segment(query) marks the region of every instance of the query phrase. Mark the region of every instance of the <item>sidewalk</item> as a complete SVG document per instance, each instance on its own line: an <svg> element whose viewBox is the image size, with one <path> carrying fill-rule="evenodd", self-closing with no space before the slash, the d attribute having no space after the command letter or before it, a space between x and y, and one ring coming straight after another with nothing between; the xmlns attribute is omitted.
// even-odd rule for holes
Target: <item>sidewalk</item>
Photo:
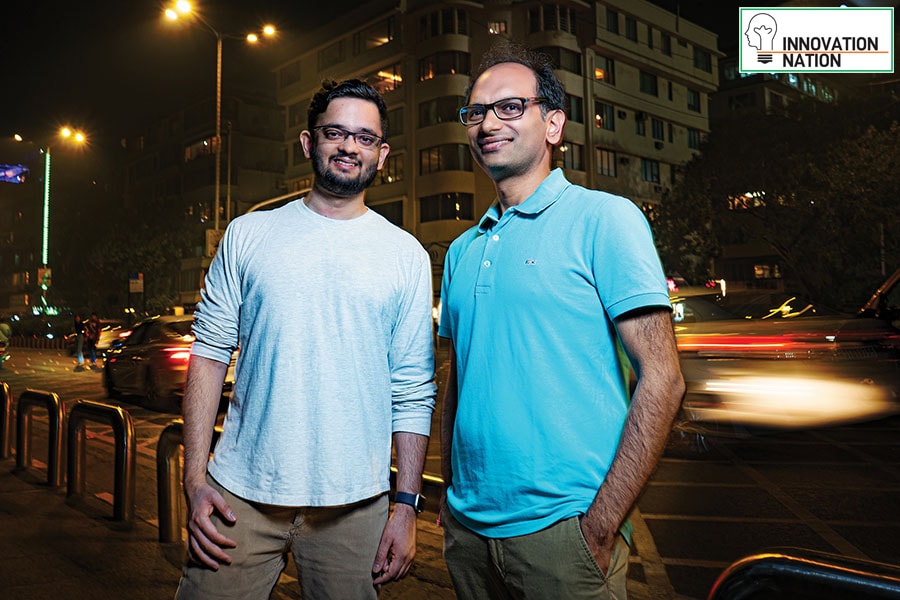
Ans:
<svg viewBox="0 0 900 600"><path fill-rule="evenodd" d="M130 526L113 520L111 506L96 498L87 498L76 504L67 503L65 487L53 489L35 472L15 473L16 462L14 457L0 460L0 587L4 600L82 600L86 598L101 598L139 600L158 600L173 597L178 581L184 551L182 543L160 543L157 525L136 517ZM384 599L450 599L455 598L442 557L443 532L434 524L434 515L426 511L419 518L417 559L413 571L404 580L384 587L380 597ZM299 599L300 595L291 560L272 596L273 599Z"/></svg>

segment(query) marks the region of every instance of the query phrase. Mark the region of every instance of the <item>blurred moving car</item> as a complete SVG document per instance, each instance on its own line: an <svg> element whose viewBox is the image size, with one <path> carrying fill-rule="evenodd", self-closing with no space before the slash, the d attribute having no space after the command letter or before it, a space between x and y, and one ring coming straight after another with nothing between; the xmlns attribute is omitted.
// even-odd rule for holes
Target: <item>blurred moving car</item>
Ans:
<svg viewBox="0 0 900 600"><path fill-rule="evenodd" d="M676 289L670 294L680 360L687 387L682 407L682 424L701 425L720 434L748 428L803 428L874 419L900 412L900 321L899 269L856 316L820 307L796 295L756 290L733 292L722 289Z"/></svg>
<svg viewBox="0 0 900 600"><path fill-rule="evenodd" d="M161 316L146 319L135 326L127 337L113 345L107 352L104 368L103 383L110 398L132 395L140 397L148 408L165 411L180 412L191 348L194 338L191 331L193 315ZM234 368L237 352L234 353L226 377L222 397L230 390L234 380Z"/></svg>

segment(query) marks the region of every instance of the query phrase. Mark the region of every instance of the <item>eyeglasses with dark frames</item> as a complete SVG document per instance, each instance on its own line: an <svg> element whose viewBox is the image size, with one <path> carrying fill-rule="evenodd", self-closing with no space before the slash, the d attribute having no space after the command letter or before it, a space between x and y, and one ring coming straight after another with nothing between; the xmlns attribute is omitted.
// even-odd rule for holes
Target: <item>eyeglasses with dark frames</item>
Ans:
<svg viewBox="0 0 900 600"><path fill-rule="evenodd" d="M381 137L371 133L362 131L354 132L335 126L318 126L311 129L320 132L324 142L332 144L339 144L344 142L348 137L352 137L358 146L365 149L372 149L382 145L385 140Z"/></svg>
<svg viewBox="0 0 900 600"><path fill-rule="evenodd" d="M522 118L528 103L538 104L548 101L546 97L510 97L488 104L475 104L462 107L459 111L459 118L461 123L467 126L477 125L486 119L488 110L492 110L497 117L502 120L513 120Z"/></svg>

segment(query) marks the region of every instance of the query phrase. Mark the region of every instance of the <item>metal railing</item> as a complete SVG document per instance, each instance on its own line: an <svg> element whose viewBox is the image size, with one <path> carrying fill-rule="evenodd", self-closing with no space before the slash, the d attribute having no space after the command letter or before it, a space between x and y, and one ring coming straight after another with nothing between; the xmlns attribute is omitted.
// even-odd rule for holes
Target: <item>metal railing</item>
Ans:
<svg viewBox="0 0 900 600"><path fill-rule="evenodd" d="M16 416L17 425L16 446L16 467L18 471L26 470L32 466L31 453L32 415L33 409L37 406L42 406L48 410L48 437L47 482L52 487L60 487L62 483L61 457L63 446L62 436L63 432L62 426L65 416L65 405L61 403L56 393L30 389L26 389L20 396L17 403Z"/></svg>
<svg viewBox="0 0 900 600"><path fill-rule="evenodd" d="M67 423L67 498L76 500L85 493L86 439L86 422L90 421L110 424L113 430L115 459L114 468L114 495L113 512L115 520L129 522L133 519L135 507L135 488L136 444L133 421L131 415L121 407L87 400L77 400L69 413Z"/></svg>
<svg viewBox="0 0 900 600"><path fill-rule="evenodd" d="M5 459L9 457L11 453L12 425L12 405L13 399L9 391L9 385L5 382L0 382L0 459Z"/></svg>
<svg viewBox="0 0 900 600"><path fill-rule="evenodd" d="M181 458L183 451L183 420L175 419L161 431L157 445L157 488L159 535L159 542L169 543L182 541L181 529L186 520L182 510L184 506L183 495ZM215 426L210 451L215 446L222 431L221 426Z"/></svg>
<svg viewBox="0 0 900 600"><path fill-rule="evenodd" d="M726 568L714 584L708 596L708 600L854 600L900 599L900 567L883 563L846 557L802 548L776 548L743 558Z"/></svg>

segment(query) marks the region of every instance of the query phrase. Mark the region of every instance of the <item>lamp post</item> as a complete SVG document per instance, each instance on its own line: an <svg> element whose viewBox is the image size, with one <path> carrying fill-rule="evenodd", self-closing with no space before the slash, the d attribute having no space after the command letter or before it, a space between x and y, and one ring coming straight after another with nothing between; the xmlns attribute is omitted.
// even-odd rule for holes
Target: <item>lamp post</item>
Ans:
<svg viewBox="0 0 900 600"><path fill-rule="evenodd" d="M39 149L44 155L44 176L41 230L41 266L38 271L38 280L41 291L42 304L46 309L46 293L49 287L51 279L51 271L49 263L50 202L51 198L51 144L49 143ZM79 145L87 143L87 137L83 132L64 126L59 131L58 136L64 140L73 142ZM16 133L13 138L18 142L23 142L24 138Z"/></svg>
<svg viewBox="0 0 900 600"><path fill-rule="evenodd" d="M183 16L192 16L209 30L216 38L216 88L215 103L216 107L215 128L215 173L214 196L214 230L219 231L220 196L221 164L221 147L222 143L221 130L222 121L221 114L222 66L222 46L224 38L243 39L248 43L254 44L259 41L259 33L250 33L245 36L240 36L221 33L206 20L200 13L193 10L189 1L179 0L173 6L165 10L165 17L171 21L177 20ZM266 37L273 37L276 32L275 27L271 25L265 25L262 30L262 34Z"/></svg>

